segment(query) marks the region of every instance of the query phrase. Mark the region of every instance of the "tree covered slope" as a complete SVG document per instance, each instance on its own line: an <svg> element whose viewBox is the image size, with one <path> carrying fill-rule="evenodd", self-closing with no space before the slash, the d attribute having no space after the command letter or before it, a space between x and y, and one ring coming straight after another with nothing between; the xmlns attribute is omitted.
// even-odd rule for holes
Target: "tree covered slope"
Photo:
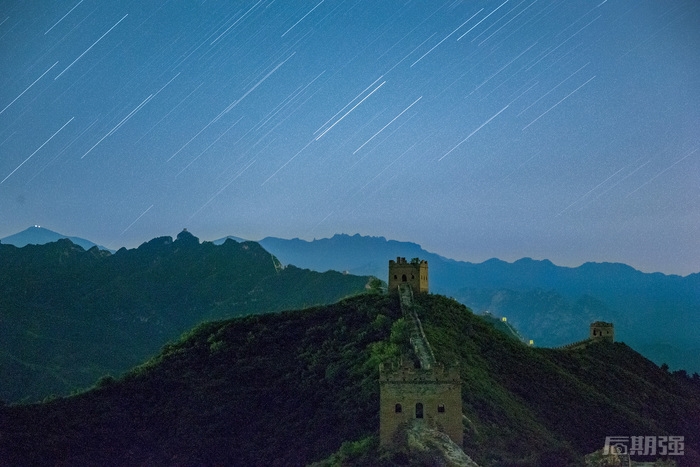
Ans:
<svg viewBox="0 0 700 467"><path fill-rule="evenodd" d="M21 400L40 400L50 394L67 394L76 389L90 386L101 376L109 373L116 376L151 357L166 343L202 321L330 303L365 290L369 278L342 274L337 272L319 273L292 267L282 268L277 259L254 242L239 243L230 240L221 245L203 243L187 232L182 232L175 241L170 237L155 238L136 249L121 249L114 254L93 248L86 251L66 239L44 245L30 245L20 248L0 244L0 399L10 402Z"/></svg>
<svg viewBox="0 0 700 467"><path fill-rule="evenodd" d="M377 446L379 396L378 362L397 356L403 339L396 324L401 315L397 299L383 295L367 294L349 298L332 305L279 313L249 316L200 325L176 343L166 345L160 354L118 380L102 379L94 389L78 395L34 405L6 406L0 410L0 457L11 464L54 465L303 465L343 453L345 465L416 465L414 452L380 450ZM455 301L436 295L417 296L419 316L439 361L459 363L463 383L464 451L481 466L513 466L580 465L585 454L601 449L607 435L685 435L685 455L677 459L684 466L700 465L700 382L681 374L667 373L623 344L597 344L576 352L531 348L501 333Z"/></svg>

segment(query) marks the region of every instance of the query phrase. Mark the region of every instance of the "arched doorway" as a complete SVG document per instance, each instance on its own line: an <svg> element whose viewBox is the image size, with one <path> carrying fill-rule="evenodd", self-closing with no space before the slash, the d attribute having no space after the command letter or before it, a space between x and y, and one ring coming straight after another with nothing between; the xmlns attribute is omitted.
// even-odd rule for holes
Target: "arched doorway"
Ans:
<svg viewBox="0 0 700 467"><path fill-rule="evenodd" d="M423 417L423 404L419 402L420 403L416 403L416 408L415 406L416 414L416 418L422 419Z"/></svg>

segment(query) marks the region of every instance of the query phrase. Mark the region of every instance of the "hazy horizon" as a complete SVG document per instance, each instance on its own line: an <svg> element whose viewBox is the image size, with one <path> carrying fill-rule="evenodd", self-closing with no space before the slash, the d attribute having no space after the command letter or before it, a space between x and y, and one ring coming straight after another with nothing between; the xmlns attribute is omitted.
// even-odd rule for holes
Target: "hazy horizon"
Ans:
<svg viewBox="0 0 700 467"><path fill-rule="evenodd" d="M439 251L431 250L420 244L407 239L402 240L378 235L365 236L358 233L347 233L339 232L330 237L324 237L309 239L301 239L297 237L287 238L283 237L265 236L257 239L245 238L235 234L231 234L204 238L188 229L188 231L202 242L207 241L211 242L223 239L229 237L235 237L247 241L259 242L269 237L278 238L285 240L301 240L309 243L318 240L326 240L331 238L336 235L345 235L351 237L356 235L406 243L412 243L417 245L428 253L439 255L447 259L472 263L477 264L495 259L511 263L524 259L530 259L538 261L548 261L558 267L575 268L587 263L614 263L625 264L635 269L645 273L662 273L668 275L677 275L685 277L691 274L699 273L700 271L693 271L686 274L680 274L671 272L657 271L646 271L639 268L632 264L626 263L606 261L584 261L580 263L562 264L545 257L539 258L535 258L528 256L521 256L509 258L492 257L475 259L471 258L462 259L447 256ZM22 231L2 237L0 240L33 227L47 230L68 237L75 237L90 241L100 246L115 251L123 247L129 249L136 248L145 243L155 238L168 236L174 239L183 230L173 233L166 233L143 240L131 245L124 245L110 246L78 234L67 234L62 232L58 232L44 226L37 225L33 225Z"/></svg>
<svg viewBox="0 0 700 467"><path fill-rule="evenodd" d="M10 0L0 10L0 234L6 237L35 224L114 248L133 247L160 235L174 236L184 227L206 241L232 235L244 238L327 238L339 233L368 235L420 244L425 250L462 261L545 259L570 268L588 262L622 262L642 271L684 275L700 271L700 23L700 3L692 1L523 0L418 2L356 1L142 2L78 0L48 4Z"/></svg>

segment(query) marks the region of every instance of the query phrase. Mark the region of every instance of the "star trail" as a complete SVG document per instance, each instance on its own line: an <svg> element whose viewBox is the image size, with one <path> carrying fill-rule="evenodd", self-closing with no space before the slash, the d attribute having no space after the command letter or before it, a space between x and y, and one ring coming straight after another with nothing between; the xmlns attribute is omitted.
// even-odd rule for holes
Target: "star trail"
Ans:
<svg viewBox="0 0 700 467"><path fill-rule="evenodd" d="M114 248L133 247L156 236L173 235L185 227L205 241L231 235L257 240L267 236L313 239L340 233L371 235L415 242L446 257L476 262L496 257L510 261L527 256L573 267L587 261L624 262L642 270L684 274L700 271L700 58L700 4L691 0L549 1L280 1L220 2L167 0L150 2L81 0L72 2L1 2L0 16L0 237L37 224Z"/></svg>

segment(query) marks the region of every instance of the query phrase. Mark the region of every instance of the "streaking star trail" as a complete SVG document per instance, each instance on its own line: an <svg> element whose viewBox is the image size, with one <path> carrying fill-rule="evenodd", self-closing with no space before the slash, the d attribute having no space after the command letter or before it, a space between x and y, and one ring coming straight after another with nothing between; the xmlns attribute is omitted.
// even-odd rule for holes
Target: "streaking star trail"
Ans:
<svg viewBox="0 0 700 467"><path fill-rule="evenodd" d="M58 134L64 128L75 118L71 117L66 123L53 134L45 141L34 151L24 160L0 182L1 185L8 179L38 152Z"/></svg>
<svg viewBox="0 0 700 467"><path fill-rule="evenodd" d="M78 0L50 4L5 0L0 17L0 191L3 238L36 223L116 249L137 246L151 238L173 234L185 227L204 241L231 235L254 240L270 236L310 240L343 232L411 241L446 257L475 262L495 257L510 261L528 256L572 267L588 261L624 262L642 270L687 274L698 272L700 253L695 244L700 224L700 74L700 2L677 0L670 6L656 0L532 0L399 2L383 0L289 2L277 0L214 2L102 2Z"/></svg>

